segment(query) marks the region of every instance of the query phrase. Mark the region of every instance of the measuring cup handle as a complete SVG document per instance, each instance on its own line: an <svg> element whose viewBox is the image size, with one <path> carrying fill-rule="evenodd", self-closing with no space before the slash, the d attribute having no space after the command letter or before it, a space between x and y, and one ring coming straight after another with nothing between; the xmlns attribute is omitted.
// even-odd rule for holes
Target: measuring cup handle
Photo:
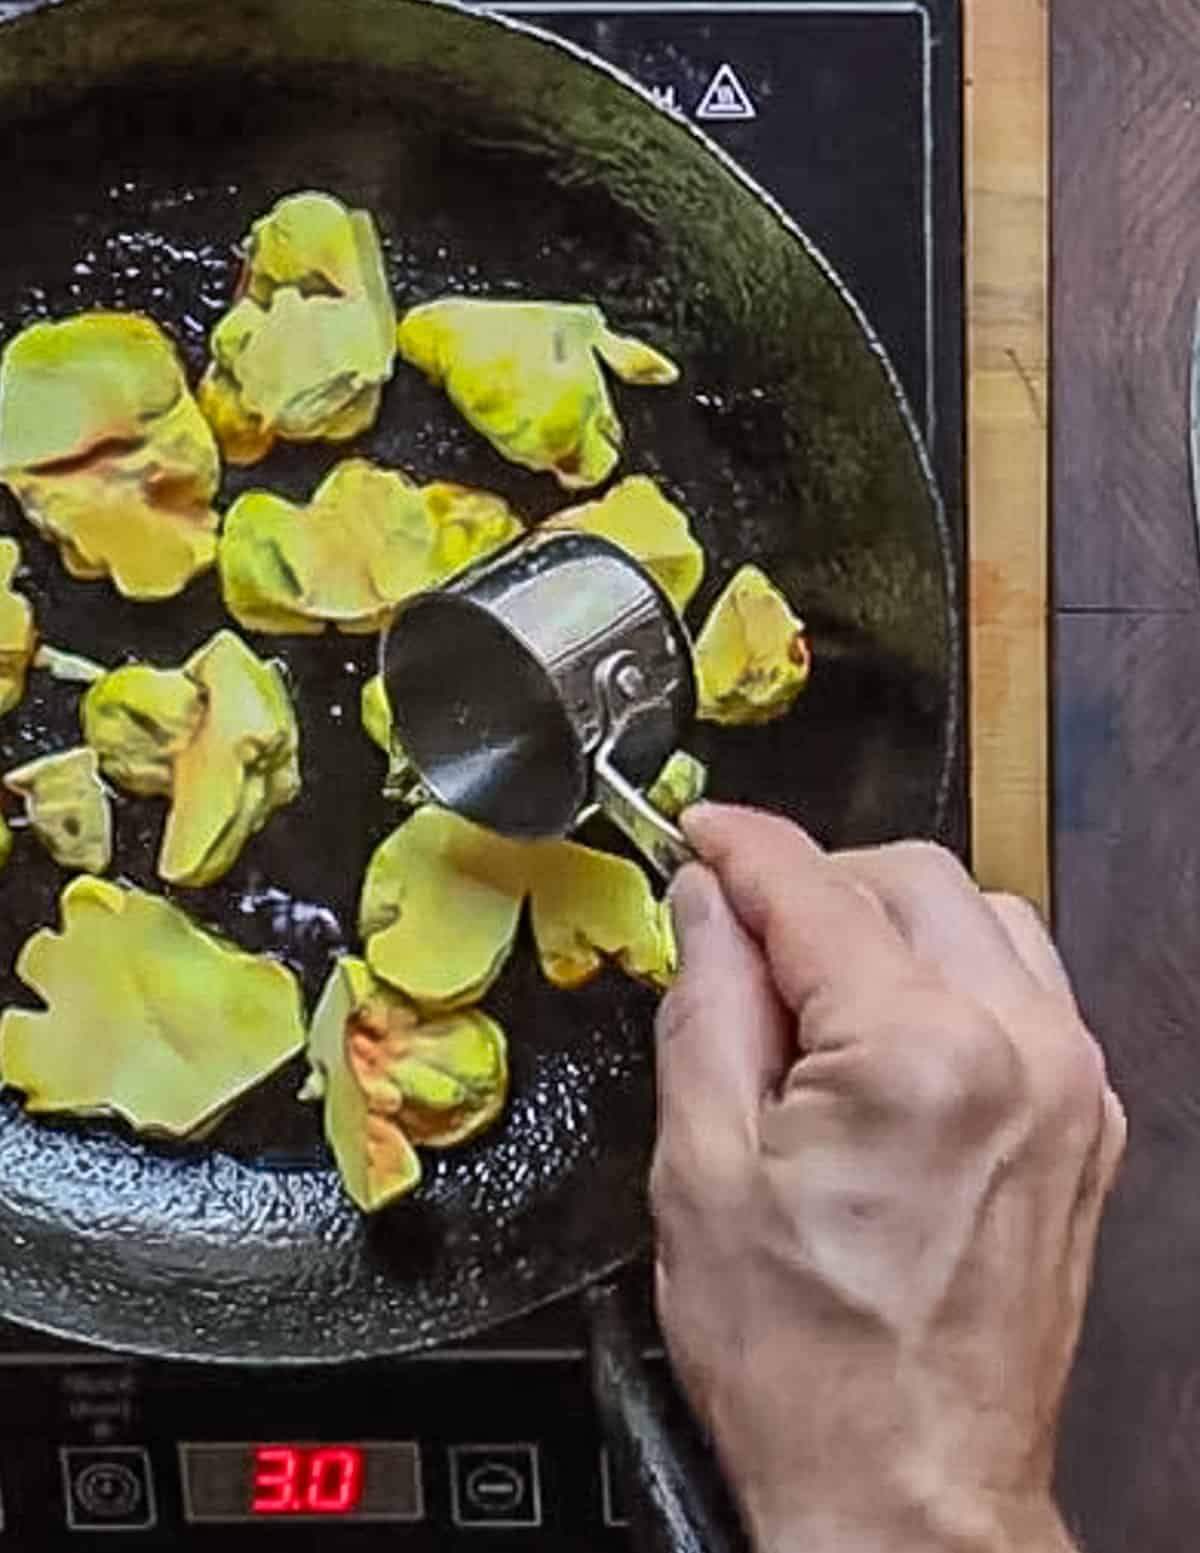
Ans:
<svg viewBox="0 0 1200 1553"><path fill-rule="evenodd" d="M695 854L678 828L661 814L613 765L606 752L602 752L595 761L594 797L600 808L668 882L684 864L695 859Z"/></svg>

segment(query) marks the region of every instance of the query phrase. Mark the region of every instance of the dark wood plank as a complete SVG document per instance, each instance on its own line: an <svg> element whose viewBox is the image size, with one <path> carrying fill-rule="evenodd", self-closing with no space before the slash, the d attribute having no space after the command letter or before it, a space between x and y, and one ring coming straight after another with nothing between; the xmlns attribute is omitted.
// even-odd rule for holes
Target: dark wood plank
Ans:
<svg viewBox="0 0 1200 1553"><path fill-rule="evenodd" d="M1200 286L1200 5L1194 0L1056 0L1052 10L1054 83L1054 550L1057 602L1064 611L1055 622L1055 890L1059 935L1086 1011L1102 1038L1131 1119L1130 1156L1109 1216L1062 1448L1061 1484L1070 1519L1090 1553L1189 1553L1200 1544L1200 913L1200 585L1187 460L1187 382L1192 314Z"/></svg>
<svg viewBox="0 0 1200 1553"><path fill-rule="evenodd" d="M1106 1227L1084 1352L1080 1363L1062 1451L1062 1491L1089 1553L1191 1553L1200 1542L1200 823L1200 615L1067 615L1057 623L1056 810L1056 897L1059 940L1131 1118L1130 1154Z"/></svg>
<svg viewBox="0 0 1200 1553"><path fill-rule="evenodd" d="M1185 450L1187 378L1193 310L1200 291L1200 5L1194 0L1056 0L1052 7L1054 147L1054 495L1056 602L1067 608L1180 608L1200 604L1200 583Z"/></svg>

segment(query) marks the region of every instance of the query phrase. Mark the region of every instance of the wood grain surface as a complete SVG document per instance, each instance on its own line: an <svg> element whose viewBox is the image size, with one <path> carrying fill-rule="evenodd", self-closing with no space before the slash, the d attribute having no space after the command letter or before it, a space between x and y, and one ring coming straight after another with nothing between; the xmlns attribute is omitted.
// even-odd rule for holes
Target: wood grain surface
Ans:
<svg viewBox="0 0 1200 1553"><path fill-rule="evenodd" d="M1200 603L1200 581L1185 448L1190 333L1200 279L1200 7L1195 0L1057 0L1054 10L1055 188L1055 328L1056 600L1065 609L1190 609Z"/></svg>
<svg viewBox="0 0 1200 1553"><path fill-rule="evenodd" d="M968 0L964 8L966 77L965 82L969 419L968 424L968 540L971 682L972 859L976 873L987 886L1022 893L1045 907L1049 897L1049 795L1047 675L1047 236L1047 16L1040 0Z"/></svg>
<svg viewBox="0 0 1200 1553"><path fill-rule="evenodd" d="M1071 1521L1089 1553L1194 1553L1200 1543L1200 583L1187 454L1187 378L1193 310L1200 287L1200 0L1055 0L1053 7L1054 198L1053 487L1055 582L1055 890L1059 935L1086 1013L1103 1041L1132 1122L1129 1157L1106 1224L1091 1311L1062 1449L1061 1484Z"/></svg>

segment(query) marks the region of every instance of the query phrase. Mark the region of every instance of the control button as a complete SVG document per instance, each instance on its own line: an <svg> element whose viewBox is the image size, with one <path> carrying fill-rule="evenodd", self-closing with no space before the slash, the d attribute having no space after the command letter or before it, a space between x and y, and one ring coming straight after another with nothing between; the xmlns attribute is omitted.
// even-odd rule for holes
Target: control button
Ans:
<svg viewBox="0 0 1200 1553"><path fill-rule="evenodd" d="M453 1521L459 1527L533 1528L542 1525L541 1490L537 1447L529 1444L466 1445L449 1448Z"/></svg>
<svg viewBox="0 0 1200 1553"><path fill-rule="evenodd" d="M606 1447L601 1451L600 1464L601 1501L603 1523L607 1527L622 1528L630 1526L629 1508L624 1495L621 1475L616 1470L609 1451Z"/></svg>
<svg viewBox="0 0 1200 1553"><path fill-rule="evenodd" d="M138 1447L111 1447L94 1449L69 1447L60 1451L66 1498L67 1526L72 1531L131 1531L151 1529L156 1523L156 1510L148 1452Z"/></svg>

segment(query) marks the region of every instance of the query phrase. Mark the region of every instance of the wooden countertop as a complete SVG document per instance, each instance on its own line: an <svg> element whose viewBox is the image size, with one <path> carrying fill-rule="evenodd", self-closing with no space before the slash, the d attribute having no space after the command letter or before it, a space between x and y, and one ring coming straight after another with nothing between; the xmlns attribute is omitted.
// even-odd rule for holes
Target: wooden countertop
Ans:
<svg viewBox="0 0 1200 1553"><path fill-rule="evenodd" d="M1102 1041L1131 1122L1130 1152L1106 1221L1085 1340L1072 1390L1060 1456L1060 1490L1070 1524L1088 1553L1190 1553L1200 1545L1200 805L1200 564L1189 480L1187 395L1192 319L1200 289L1200 0L1035 0L964 0L967 23L970 389L970 546L972 607L975 861L982 880L1046 899L1045 840L1051 840L1056 927L1084 1012ZM1053 377L1046 395L1046 27L1052 32ZM1047 419L1052 443L1052 536L1046 528ZM1047 539L1052 537L1052 588L1047 598Z"/></svg>
<svg viewBox="0 0 1200 1553"><path fill-rule="evenodd" d="M1189 1553L1200 1545L1200 794L1200 571L1187 468L1187 383L1193 313L1200 290L1200 5L1194 0L1055 0L1053 8L1054 218L1053 442L1055 891L1059 936L1086 1014L1101 1038L1132 1124L1129 1156L1110 1211L1061 1460L1062 1492L1089 1553Z"/></svg>
<svg viewBox="0 0 1200 1553"><path fill-rule="evenodd" d="M1046 909L1049 902L1049 781L1047 679L1047 135L1047 17L1044 0L964 0L968 339L968 589L970 622L972 854L975 871L988 887L1022 893Z"/></svg>

